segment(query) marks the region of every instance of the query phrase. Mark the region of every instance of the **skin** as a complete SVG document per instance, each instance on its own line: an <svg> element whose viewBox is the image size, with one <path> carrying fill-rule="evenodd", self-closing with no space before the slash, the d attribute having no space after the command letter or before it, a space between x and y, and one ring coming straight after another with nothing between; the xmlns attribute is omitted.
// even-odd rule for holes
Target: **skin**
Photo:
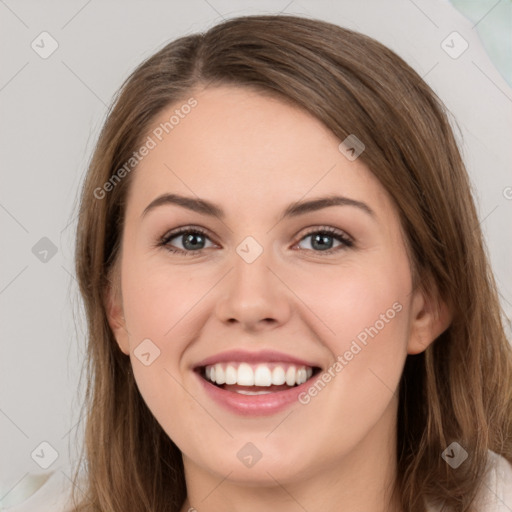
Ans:
<svg viewBox="0 0 512 512"><path fill-rule="evenodd" d="M390 486L395 477L395 441L398 386L406 356L424 350L450 323L445 304L412 290L411 272L397 212L388 194L361 160L350 161L337 149L340 142L318 119L279 100L268 98L246 88L225 86L196 91L197 106L147 155L135 170L127 204L119 268L120 293L109 290L107 305L109 321L121 351L130 356L137 385L153 415L183 453L188 495L181 512L193 507L200 512L221 510L228 512L272 510L278 506L281 512L335 510L342 502L345 510L401 510L390 499ZM279 413L264 417L246 417L229 412L212 402L202 389L191 368L206 357L237 347L250 350L273 349L301 357L327 370L365 327L371 326L397 301L403 308L307 405L295 404ZM193 225L208 230L200 256L173 254L156 242L172 229ZM289 204L335 193L366 203L375 213L375 218L354 206L334 206L279 221L281 213ZM222 206L227 216L222 220L169 204L160 206L141 216L148 204L164 192L208 199ZM306 228L336 227L355 241L353 247L345 247L335 237L327 241L339 250L327 256L306 233ZM263 247L263 253L250 265L236 253L236 247L249 235ZM132 352L147 337L162 351L150 366L143 365ZM240 462L236 453L249 441L261 451L263 457L250 469ZM172 105L155 118L154 127L165 121L179 105ZM174 247L184 249L182 235L171 240Z"/></svg>

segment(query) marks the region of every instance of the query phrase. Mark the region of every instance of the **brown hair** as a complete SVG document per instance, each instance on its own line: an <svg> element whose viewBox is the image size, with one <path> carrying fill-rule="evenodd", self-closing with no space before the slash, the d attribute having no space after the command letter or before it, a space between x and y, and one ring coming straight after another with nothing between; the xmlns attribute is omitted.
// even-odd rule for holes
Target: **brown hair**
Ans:
<svg viewBox="0 0 512 512"><path fill-rule="evenodd" d="M189 97L197 88L228 84L250 87L301 107L323 122L341 141L353 133L367 146L360 157L395 201L406 238L416 287L431 295L435 289L452 309L453 323L422 354L408 355L399 389L396 493L405 511L423 511L425 500L444 501L456 511L469 511L484 473L489 449L512 461L512 351L503 329L500 306L466 172L442 103L416 72L392 51L369 37L326 22L293 16L258 15L230 19L205 32L176 39L141 64L123 84L103 127L82 190L76 244L76 271L88 323L88 341L85 444L80 455L87 465L86 498L74 487L76 510L97 510L113 512L180 511L186 492L181 453L150 413L136 386L128 357L120 352L106 317L105 292L111 284L114 264L118 261L125 205L132 174L128 174L100 200L96 193L129 159L147 134L152 120L165 108ZM455 440L470 454L464 464L454 471L441 457L441 452ZM73 482L79 482L77 466Z"/></svg>

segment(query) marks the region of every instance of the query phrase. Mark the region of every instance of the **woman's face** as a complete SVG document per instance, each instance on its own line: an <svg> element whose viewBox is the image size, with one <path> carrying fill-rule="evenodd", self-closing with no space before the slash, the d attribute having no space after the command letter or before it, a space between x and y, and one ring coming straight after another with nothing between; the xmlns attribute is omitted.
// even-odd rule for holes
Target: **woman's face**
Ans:
<svg viewBox="0 0 512 512"><path fill-rule="evenodd" d="M194 95L197 105L189 109L177 104L163 111L148 133L154 143L133 173L123 232L120 272L122 298L112 297L108 316L121 350L129 355L138 387L153 415L183 453L187 471L202 471L231 481L259 483L279 474L279 483L306 478L325 468L339 467L340 460L366 460L375 467L380 453L393 454L398 385L407 353L418 353L439 334L424 310L423 296L412 292L411 273L397 213L386 191L359 158L350 159L339 149L340 141L317 119L284 103L236 86L211 88ZM207 382L202 374L205 364L216 362L214 379L236 381L226 389ZM335 196L346 198L331 206L323 205L320 199ZM180 121L165 125L177 109ZM186 197L180 203L169 200L170 195ZM216 205L217 212L201 205L207 201ZM288 385L311 376L301 387ZM173 234L182 229L193 233Z"/></svg>

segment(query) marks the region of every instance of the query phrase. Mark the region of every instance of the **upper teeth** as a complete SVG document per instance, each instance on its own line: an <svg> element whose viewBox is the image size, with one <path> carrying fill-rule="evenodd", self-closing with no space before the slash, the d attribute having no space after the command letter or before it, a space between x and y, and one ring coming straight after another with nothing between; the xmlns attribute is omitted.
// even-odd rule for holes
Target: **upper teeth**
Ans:
<svg viewBox="0 0 512 512"><path fill-rule="evenodd" d="M281 385L286 384L290 386L299 385L305 382L312 376L313 371L312 367L298 366L280 363L272 363L252 365L245 363L234 363L219 363L205 367L205 376L210 381L219 384L236 384L244 386L262 386Z"/></svg>

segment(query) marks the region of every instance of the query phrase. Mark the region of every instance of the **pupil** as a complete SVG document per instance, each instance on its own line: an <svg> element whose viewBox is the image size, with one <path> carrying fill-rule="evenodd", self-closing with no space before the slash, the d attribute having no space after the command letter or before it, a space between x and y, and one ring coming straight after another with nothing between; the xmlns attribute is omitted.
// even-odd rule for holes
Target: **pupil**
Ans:
<svg viewBox="0 0 512 512"><path fill-rule="evenodd" d="M184 235L183 240L184 240L183 244L185 248L190 249L197 249L197 239L201 239L203 235L199 234L187 234L189 235ZM187 244L191 244L191 246L187 247ZM199 245L201 242L200 240Z"/></svg>
<svg viewBox="0 0 512 512"><path fill-rule="evenodd" d="M313 239L312 243L314 248L317 242L318 242L325 245L319 245L317 248L321 249L319 250L324 250L328 249L332 247L332 237L330 235L322 234L317 234ZM331 243L329 243L329 239L330 241Z"/></svg>

